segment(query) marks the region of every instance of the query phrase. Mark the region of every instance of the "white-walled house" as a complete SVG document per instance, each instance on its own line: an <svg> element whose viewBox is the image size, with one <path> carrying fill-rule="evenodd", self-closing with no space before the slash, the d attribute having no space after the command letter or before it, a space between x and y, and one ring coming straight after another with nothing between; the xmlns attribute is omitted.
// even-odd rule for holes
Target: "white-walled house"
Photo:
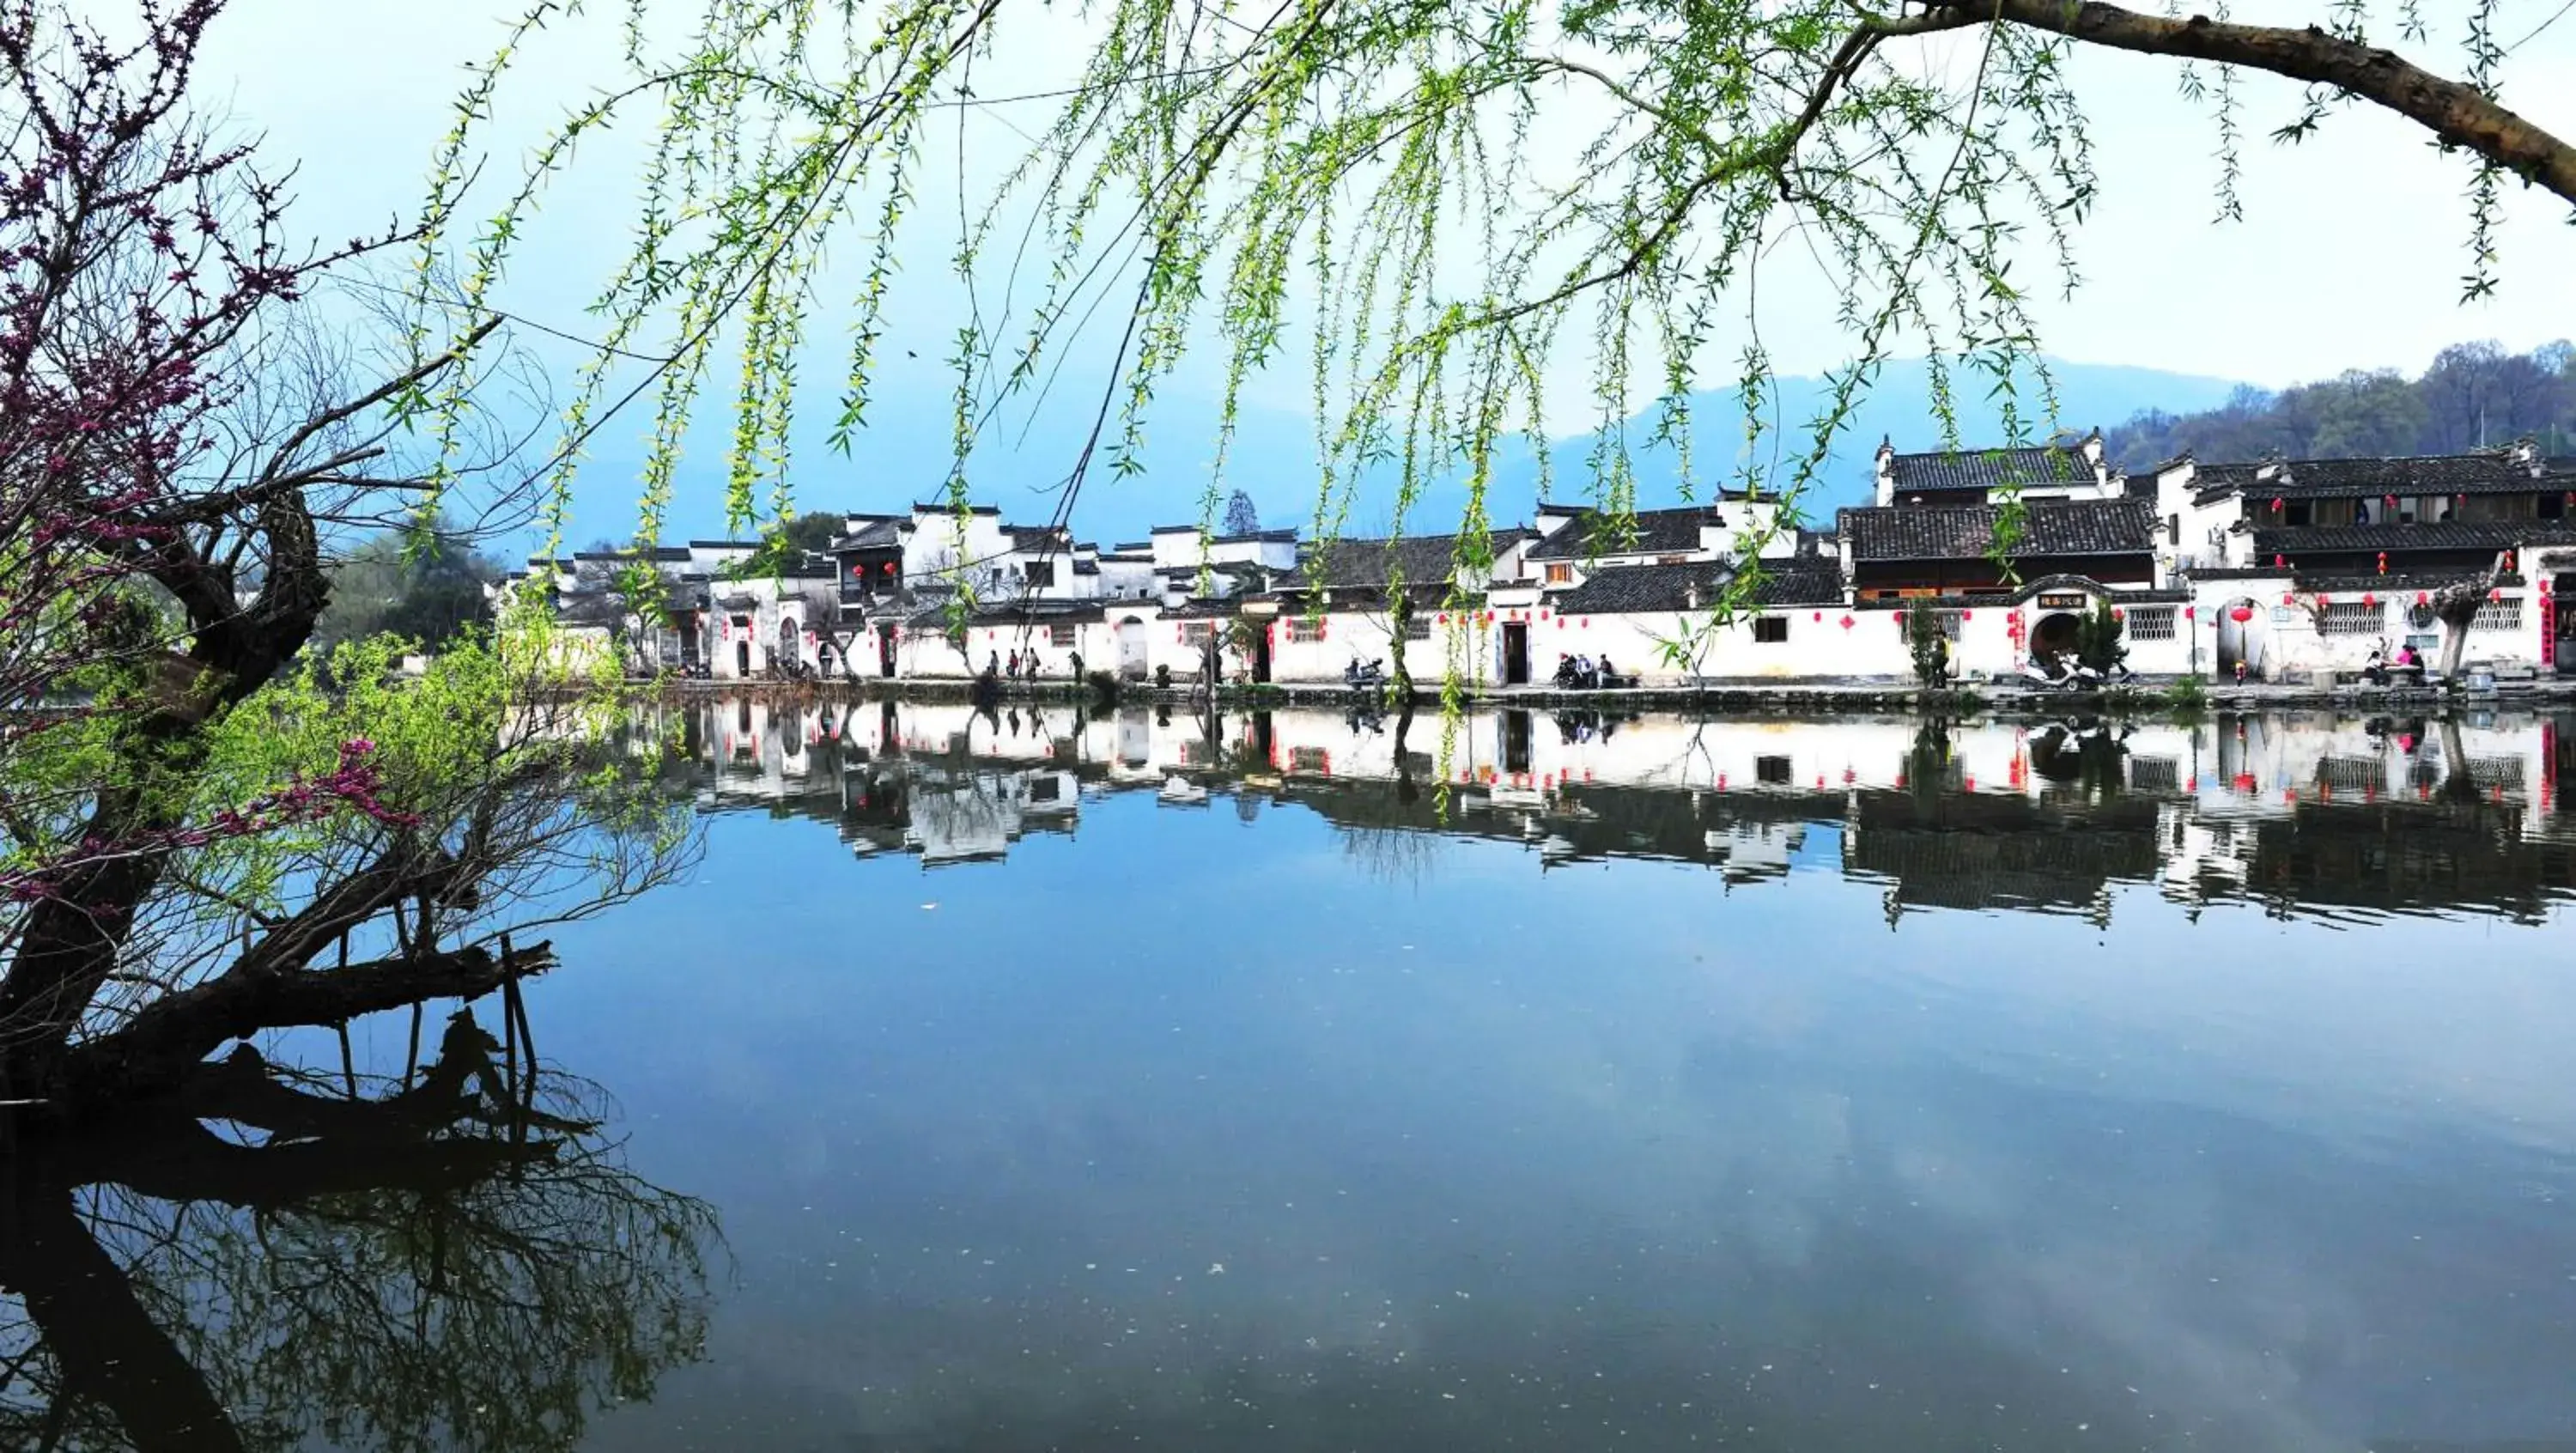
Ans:
<svg viewBox="0 0 2576 1453"><path fill-rule="evenodd" d="M2438 659L2446 635L2430 604L2445 586L2493 577L2488 605L2471 625L2463 660L2477 666L2536 672L2558 670L2562 643L2576 643L2576 612L2562 603L2576 582L2576 461L2548 458L2528 441L2457 455L2203 465L2186 454L2151 471L2165 546L2193 592L2207 671L2230 675L2241 660L2252 678L2319 679L2358 670L2376 648L2411 644L2428 659Z"/></svg>

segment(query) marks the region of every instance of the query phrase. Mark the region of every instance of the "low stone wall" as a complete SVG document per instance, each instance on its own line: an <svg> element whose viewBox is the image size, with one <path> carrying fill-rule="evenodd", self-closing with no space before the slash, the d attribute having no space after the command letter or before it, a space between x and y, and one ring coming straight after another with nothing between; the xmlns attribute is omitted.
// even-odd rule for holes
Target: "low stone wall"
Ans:
<svg viewBox="0 0 2576 1453"><path fill-rule="evenodd" d="M1868 683L1779 686L1744 684L1582 691L1537 687L1468 689L1469 705L1551 711L1682 712L1706 715L1825 716L1992 713L2061 715L2068 711L2161 712L2175 707L2169 682L2148 682L2102 692L2059 691L1995 684L1930 695L1906 684ZM2202 699L2210 710L2243 710L2324 707L2353 711L2417 711L2504 706L2541 707L2576 702L2576 678L2541 677L2527 682L2502 682L2494 692L2322 684L2204 684ZM974 683L960 680L879 680L808 683L675 680L662 685L674 697L759 695L791 700L825 696L842 699L954 702L974 699ZM1392 711L1391 693L1359 692L1336 684L1221 686L1217 699L1230 710L1295 707L1341 710L1373 701ZM998 700L1073 704L1093 699L1088 685L1057 681L1001 684ZM1202 699L1197 691L1179 686L1163 690L1129 685L1120 701L1186 709ZM1443 697L1436 688L1413 693L1416 712L1437 712Z"/></svg>

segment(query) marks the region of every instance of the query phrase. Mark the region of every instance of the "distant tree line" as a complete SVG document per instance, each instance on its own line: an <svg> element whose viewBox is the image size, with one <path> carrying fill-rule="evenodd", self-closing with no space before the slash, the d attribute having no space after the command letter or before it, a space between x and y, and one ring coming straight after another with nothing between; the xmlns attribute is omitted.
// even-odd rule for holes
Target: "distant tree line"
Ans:
<svg viewBox="0 0 2576 1453"><path fill-rule="evenodd" d="M2214 409L2179 416L2153 409L2105 434L2106 449L2124 467L2138 469L2187 451L2203 461L2443 454L2499 446L2530 435L2546 454L2576 455L2576 347L2563 339L2518 355L2491 341L2456 344L2441 351L2425 371L2411 379L2396 370L2356 371L2274 393L2247 386Z"/></svg>
<svg viewBox="0 0 2576 1453"><path fill-rule="evenodd" d="M503 575L501 563L477 547L474 538L441 519L423 534L398 528L373 535L325 567L329 593L306 648L327 655L340 644L391 632L434 652L446 645L465 627L489 622L491 612L485 589Z"/></svg>

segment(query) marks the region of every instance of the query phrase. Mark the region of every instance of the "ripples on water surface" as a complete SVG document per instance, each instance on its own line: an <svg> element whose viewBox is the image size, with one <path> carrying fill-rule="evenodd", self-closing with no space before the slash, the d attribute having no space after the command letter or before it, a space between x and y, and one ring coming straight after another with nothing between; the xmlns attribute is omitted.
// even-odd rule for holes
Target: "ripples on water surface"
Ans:
<svg viewBox="0 0 2576 1453"><path fill-rule="evenodd" d="M676 710L646 726L712 815L694 879L559 935L567 966L530 995L543 1053L612 1093L634 1174L712 1203L729 1252L711 1278L705 1337L640 1401L589 1418L585 1447L827 1450L2002 1449L2576 1449L2576 972L2564 902L2576 887L2576 822L2558 800L2567 722L2220 719L2204 727L1626 722L1501 713L1443 732L1291 712L1222 721L908 707L776 709L747 700Z"/></svg>

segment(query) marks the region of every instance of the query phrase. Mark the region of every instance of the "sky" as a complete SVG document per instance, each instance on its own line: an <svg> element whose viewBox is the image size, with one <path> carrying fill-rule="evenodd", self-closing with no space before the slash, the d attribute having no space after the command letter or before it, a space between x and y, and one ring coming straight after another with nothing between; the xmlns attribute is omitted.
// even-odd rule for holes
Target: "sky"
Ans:
<svg viewBox="0 0 2576 1453"><path fill-rule="evenodd" d="M2244 221L2214 222L2217 136L2206 108L2177 96L2172 62L2079 49L2072 76L2088 107L2104 194L2075 237L2084 286L2038 305L2044 347L2063 358L2282 386L2358 367L2420 370L2443 345L2488 337L2520 350L2576 331L2576 230L2547 195L2515 191L2506 197L2500 296L2464 306L2467 167L2435 153L2411 124L2361 107L2335 115L2320 136L2292 148L2267 139L2299 106L2298 88L2262 75L2245 78ZM333 239L413 213L423 193L429 158L470 63L497 43L501 13L477 0L435 6L379 0L236 0L212 35L199 87L262 137L267 163L296 163L299 223ZM631 155L610 142L556 187L503 300L540 325L588 333L580 304L617 261L635 214ZM957 207L934 187L921 199L931 227L917 237L893 312L896 343L919 357L887 355L890 408L880 419L894 458L935 458L949 435L939 358L963 304L941 276ZM2576 133L2576 16L2550 22L2564 0L2501 0L2497 33L2512 49L2503 67L2506 101L2560 135ZM603 43L572 39L533 49L491 132L505 146L561 113L609 75ZM1780 371L1813 375L1843 362L1851 338L1833 323L1826 293L1791 273L1764 285L1764 338ZM1039 43L1007 48L978 73L979 91L994 96L1062 77L1068 12L1056 7L1038 26ZM1025 112L979 113L965 143L970 170L997 175L1035 123ZM2449 73L2459 70L2466 0L2420 0L2435 35L2420 57ZM2239 0L2235 19L2304 24L2323 16L2323 0ZM1303 369L1291 367L1254 386L1255 406L1296 414L1307 396ZM1580 402L1589 360L1569 353L1553 361L1552 391ZM1213 367L1186 371L1167 390L1205 403ZM660 22L678 35L693 5L655 0ZM1968 64L1968 56L1930 49L1919 63L1938 72ZM1551 432L1574 432L1581 418L1550 415ZM837 341L840 320L825 312L815 330ZM495 177L515 164L506 151L485 163ZM1734 345L1721 336L1710 356L1729 365ZM837 359L822 358L818 377L836 377ZM935 473L911 492L935 493ZM593 24L613 36L614 14Z"/></svg>

